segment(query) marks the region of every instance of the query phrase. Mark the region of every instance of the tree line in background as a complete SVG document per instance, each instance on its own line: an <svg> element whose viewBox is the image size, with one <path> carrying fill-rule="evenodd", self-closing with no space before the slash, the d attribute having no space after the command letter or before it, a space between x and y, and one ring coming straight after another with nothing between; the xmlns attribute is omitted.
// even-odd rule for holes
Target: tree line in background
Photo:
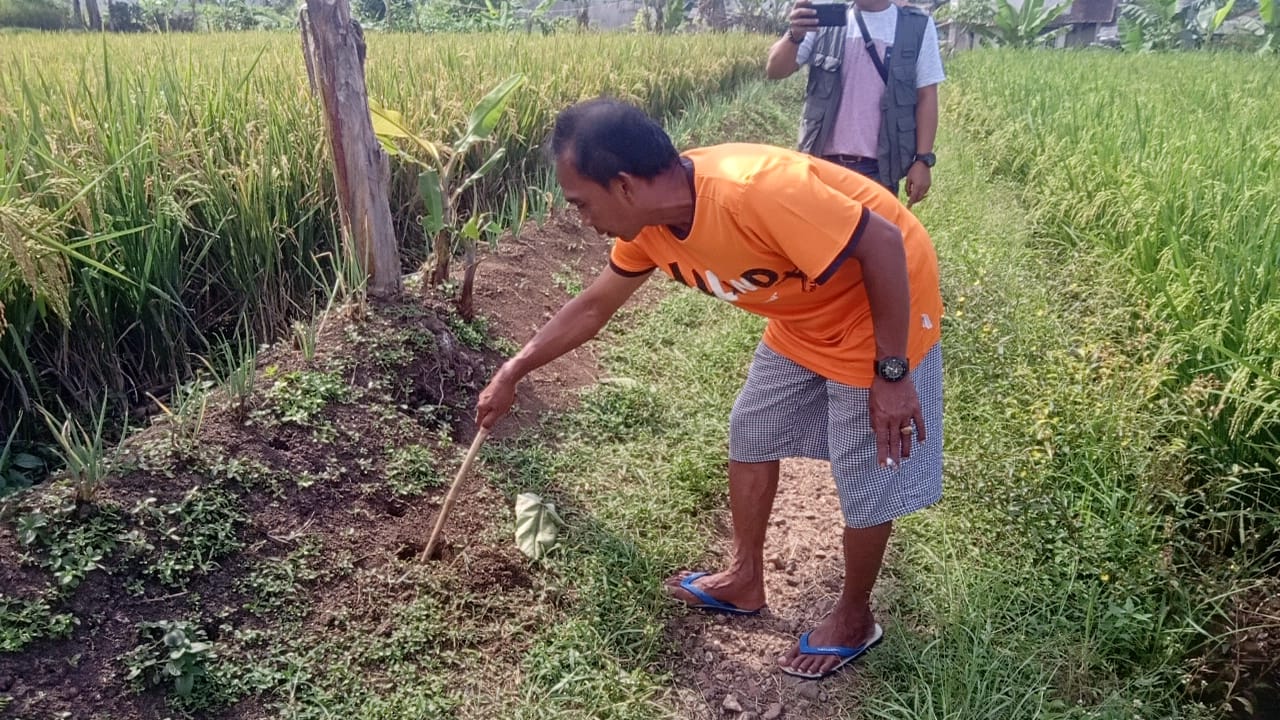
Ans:
<svg viewBox="0 0 1280 720"><path fill-rule="evenodd" d="M296 23L295 3L290 0L269 0L264 3L249 3L244 0L224 0L220 2L200 2L196 0L137 0L133 2L120 2L113 0L72 0L68 3L55 0L0 0L0 27L24 28L38 30L80 30L127 32L231 31L293 27Z"/></svg>
<svg viewBox="0 0 1280 720"><path fill-rule="evenodd" d="M1125 0L1118 5L1117 32L1113 45L1128 51L1161 51L1215 48L1280 52L1280 24L1275 11L1276 0ZM962 31L972 33L988 44L1005 47L1033 47L1049 45L1071 30L1069 19L1073 3L1047 0L945 0L934 13L939 23L955 23Z"/></svg>
<svg viewBox="0 0 1280 720"><path fill-rule="evenodd" d="M81 30L128 32L169 32L266 30L296 27L295 3L290 0L217 0L210 2L191 0L0 0L0 27L42 30ZM572 0L567 6L551 0L352 0L352 12L366 27L407 32L525 31L546 33L592 25L591 4L588 0ZM640 0L631 26L634 31L664 33L693 29L724 30L734 28L765 32L781 31L791 4L786 0L742 0L731 11L725 0Z"/></svg>

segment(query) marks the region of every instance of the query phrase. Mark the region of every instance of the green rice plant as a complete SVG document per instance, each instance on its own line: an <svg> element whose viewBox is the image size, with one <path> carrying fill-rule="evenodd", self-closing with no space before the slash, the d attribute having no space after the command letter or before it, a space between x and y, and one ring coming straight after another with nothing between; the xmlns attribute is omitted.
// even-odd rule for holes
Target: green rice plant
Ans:
<svg viewBox="0 0 1280 720"><path fill-rule="evenodd" d="M0 50L0 421L7 426L26 408L20 442L33 437L32 408L61 401L84 413L83 399L106 389L111 407L143 401L140 390L191 377L218 340L241 330L259 342L278 338L314 309L341 275L344 291L356 292L362 283L340 244L331 170L317 102L311 97L294 35L253 32L239 34L135 37L15 35ZM731 33L659 38L612 34L556 35L402 35L370 33L367 72L371 100L402 111L406 124L433 138L457 137L485 91L516 71L529 79L495 123L495 147L505 154L504 166L477 182L465 208L468 216L545 205L545 186L530 187L528 178L547 174L539 145L558 109L583 98L607 93L637 102L659 117L673 115L699 98L727 92L755 73L769 38ZM421 199L417 166L393 161L390 194L407 267L422 259ZM469 159L460 172L474 173L484 158Z"/></svg>
<svg viewBox="0 0 1280 720"><path fill-rule="evenodd" d="M242 421L247 417L249 403L255 386L257 365L257 346L250 338L218 343L214 352L215 361L202 358L203 364L212 377L215 385L221 388L227 399L231 403L238 418Z"/></svg>
<svg viewBox="0 0 1280 720"><path fill-rule="evenodd" d="M304 360L310 363L315 357L320 321L316 320L298 320L293 322L293 340Z"/></svg>
<svg viewBox="0 0 1280 720"><path fill-rule="evenodd" d="M166 404L153 396L149 397L158 406L167 422L171 447L176 454L189 454L194 450L203 426L208 407L210 383L197 380L176 384L170 396L170 402Z"/></svg>
<svg viewBox="0 0 1280 720"><path fill-rule="evenodd" d="M64 471L74 485L76 502L85 504L93 502L100 482L107 474L106 457L109 449L105 447L104 431L109 413L105 396L99 410L93 415L90 427L85 429L64 407L64 418L60 424L52 414L41 407L40 411L57 445L56 451L63 464Z"/></svg>
<svg viewBox="0 0 1280 720"><path fill-rule="evenodd" d="M1029 190L1027 198L1045 235L1067 245L1098 249L1127 271L1131 286L1124 293L1135 314L1150 313L1152 339L1147 352L1172 364L1169 393L1183 396L1197 411L1183 420L1208 467L1259 467L1271 470L1265 481L1280 497L1280 484L1274 473L1280 458L1280 210L1280 136L1265 131L1280 101L1276 59L1227 55L1127 56L1085 53L1049 58L1030 53L984 52L962 55L952 67L957 84L948 95L947 113L980 140L994 172L1009 174ZM1119 77L1143 77L1140 84L1120 82Z"/></svg>

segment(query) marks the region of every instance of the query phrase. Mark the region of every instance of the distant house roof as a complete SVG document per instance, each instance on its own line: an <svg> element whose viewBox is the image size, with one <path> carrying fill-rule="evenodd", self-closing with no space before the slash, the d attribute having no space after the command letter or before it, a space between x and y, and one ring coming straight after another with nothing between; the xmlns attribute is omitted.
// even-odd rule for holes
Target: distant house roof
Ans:
<svg viewBox="0 0 1280 720"><path fill-rule="evenodd" d="M1107 25L1115 22L1118 0L1074 0L1069 11L1055 20L1051 25L1056 26L1084 24L1092 24Z"/></svg>

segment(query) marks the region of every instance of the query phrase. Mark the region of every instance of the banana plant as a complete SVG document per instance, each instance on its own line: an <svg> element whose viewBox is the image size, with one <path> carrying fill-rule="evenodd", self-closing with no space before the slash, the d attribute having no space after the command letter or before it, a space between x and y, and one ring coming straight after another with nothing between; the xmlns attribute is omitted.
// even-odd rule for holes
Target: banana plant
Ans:
<svg viewBox="0 0 1280 720"><path fill-rule="evenodd" d="M1024 0L1019 7L1006 0L998 0L994 19L988 24L979 24L972 27L976 32L1000 46L1017 47L1033 47L1046 44L1070 29L1066 26L1051 28L1051 23L1069 10L1071 2L1064 2L1054 5L1047 5L1045 0Z"/></svg>
<svg viewBox="0 0 1280 720"><path fill-rule="evenodd" d="M459 212L460 203L469 189L501 164L505 157L505 148L495 148L475 172L464 175L466 158L474 148L492 143L494 131L515 91L525 80L521 73L506 79L491 90L477 105L471 114L465 132L451 144L438 143L415 134L407 128L401 113L371 103L372 127L386 152L419 166L418 187L424 206L421 224L432 254L429 287L437 287L448 279L452 257L460 248L464 257L464 276L458 303L460 315L469 320L473 315L472 294L476 264L476 246L483 237L495 237L498 229L483 213L473 214L460 223ZM398 140L406 141L425 155L425 159L401 150L396 144Z"/></svg>
<svg viewBox="0 0 1280 720"><path fill-rule="evenodd" d="M1259 0L1259 14L1264 26L1265 40L1259 53L1280 52L1280 17L1277 13L1276 0Z"/></svg>

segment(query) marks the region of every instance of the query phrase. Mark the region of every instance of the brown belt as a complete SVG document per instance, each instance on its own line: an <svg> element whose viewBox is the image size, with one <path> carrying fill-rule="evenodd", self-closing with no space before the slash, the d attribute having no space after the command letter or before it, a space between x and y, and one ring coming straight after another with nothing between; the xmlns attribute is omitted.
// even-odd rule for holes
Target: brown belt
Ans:
<svg viewBox="0 0 1280 720"><path fill-rule="evenodd" d="M839 163L854 163L866 161L878 161L877 158L853 155L835 154L833 155L824 155L824 159Z"/></svg>

